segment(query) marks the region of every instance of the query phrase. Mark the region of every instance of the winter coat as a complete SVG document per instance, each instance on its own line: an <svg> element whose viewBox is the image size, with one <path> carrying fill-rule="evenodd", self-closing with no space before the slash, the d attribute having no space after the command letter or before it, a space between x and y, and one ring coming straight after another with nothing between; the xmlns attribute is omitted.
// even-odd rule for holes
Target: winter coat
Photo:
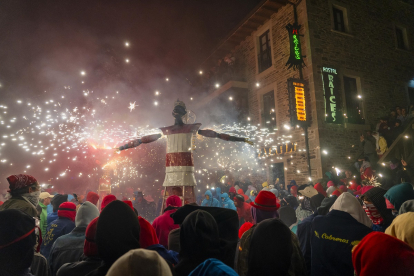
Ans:
<svg viewBox="0 0 414 276"><path fill-rule="evenodd" d="M40 228L42 235L42 237L43 239L46 233L47 225L47 206L42 203L39 201L38 205L41 209L41 212L39 216L40 218Z"/></svg>
<svg viewBox="0 0 414 276"><path fill-rule="evenodd" d="M388 150L387 143L387 142L383 136L380 136L378 140L378 144L380 152L377 152L378 155L382 155Z"/></svg>
<svg viewBox="0 0 414 276"><path fill-rule="evenodd" d="M194 269L189 275L190 276L211 276L215 275L222 276L238 276L238 274L230 267L224 264L224 263L217 259L213 258L209 258Z"/></svg>
<svg viewBox="0 0 414 276"><path fill-rule="evenodd" d="M63 217L57 217L59 218L55 220L49 225L48 225L43 243L42 242L40 253L44 256L49 260L49 257L51 249L55 241L60 237L71 232L75 227L75 223L71 220L69 218Z"/></svg>
<svg viewBox="0 0 414 276"><path fill-rule="evenodd" d="M166 248L168 248L168 236L171 230L181 227L177 224L174 224L174 220L169 216L175 212L176 212L176 208L167 210L169 208L167 208L165 212L160 216L155 219L152 225L156 232L160 244L164 246Z"/></svg>
<svg viewBox="0 0 414 276"><path fill-rule="evenodd" d="M4 204L0 206L0 211L10 209L15 209L20 210L25 213L32 217L38 217L38 213L35 207L35 206L24 199L23 197L19 196L14 196L9 199L3 203Z"/></svg>
<svg viewBox="0 0 414 276"><path fill-rule="evenodd" d="M220 197L222 193L221 192L221 188L217 187L216 189L215 187L215 195L213 197L219 201L220 201Z"/></svg>
<svg viewBox="0 0 414 276"><path fill-rule="evenodd" d="M63 265L62 266L57 272L57 276L70 276L74 275L79 276L85 276L92 271L93 271L98 268L102 264L102 260L100 258L96 257L88 257L78 262L72 263L67 263Z"/></svg>
<svg viewBox="0 0 414 276"><path fill-rule="evenodd" d="M149 250L155 251L166 261L170 264L175 265L178 263L179 259L178 252L166 249L165 247L159 244L155 244L145 248Z"/></svg>
<svg viewBox="0 0 414 276"><path fill-rule="evenodd" d="M55 212L53 212L47 215L47 226L49 226L51 222L57 219L58 218L58 214L57 211Z"/></svg>
<svg viewBox="0 0 414 276"><path fill-rule="evenodd" d="M351 250L362 238L371 232L372 223L365 213L359 202L354 196L346 192L341 194L332 206L329 213L325 216L319 216L315 217L312 223L311 250L311 275L315 276L324 275L342 275L346 276L353 275L352 255Z"/></svg>
<svg viewBox="0 0 414 276"><path fill-rule="evenodd" d="M168 249L173 251L178 252L180 251L180 228L178 228L171 231L170 232L168 238Z"/></svg>
<svg viewBox="0 0 414 276"><path fill-rule="evenodd" d="M201 206L217 207L221 207L220 203L217 199L213 198L212 194L210 190L207 190L204 194L209 196L209 199L205 198L204 199L201 204Z"/></svg>
<svg viewBox="0 0 414 276"><path fill-rule="evenodd" d="M233 200L230 199L227 193L225 193L221 195L221 200L223 209L224 208L230 209L232 210L237 211L236 207L235 206Z"/></svg>
<svg viewBox="0 0 414 276"><path fill-rule="evenodd" d="M307 274L305 275L311 275L311 244L312 228L312 224L313 220L318 214L317 212L312 215L304 219L297 227L297 235L302 253L304 258L307 270Z"/></svg>
<svg viewBox="0 0 414 276"><path fill-rule="evenodd" d="M239 252L237 263L237 273L241 276L246 276L248 271L248 262L250 247L251 238L254 230L257 224L251 228L244 233L240 241ZM295 234L291 231L292 252L291 263L289 269L289 275L293 275L298 276L306 275L306 265L300 247L298 239Z"/></svg>
<svg viewBox="0 0 414 276"><path fill-rule="evenodd" d="M75 262L79 260L83 253L83 248L85 239L85 235L86 227L82 226L83 227L76 227L68 234L62 236L57 239L54 243L50 251L48 262L51 273L52 276L57 275L57 272L62 265L67 263L71 263Z"/></svg>
<svg viewBox="0 0 414 276"><path fill-rule="evenodd" d="M251 213L251 205L245 202L242 202L242 207L238 208L240 207L237 208L237 212L239 220L240 221L243 217L244 221L245 222L249 222L253 223L253 219Z"/></svg>
<svg viewBox="0 0 414 276"><path fill-rule="evenodd" d="M34 258L33 259L30 267L30 271L33 275L38 276L48 276L50 275L49 270L47 263L47 261L45 257L39 253L35 252L34 254Z"/></svg>

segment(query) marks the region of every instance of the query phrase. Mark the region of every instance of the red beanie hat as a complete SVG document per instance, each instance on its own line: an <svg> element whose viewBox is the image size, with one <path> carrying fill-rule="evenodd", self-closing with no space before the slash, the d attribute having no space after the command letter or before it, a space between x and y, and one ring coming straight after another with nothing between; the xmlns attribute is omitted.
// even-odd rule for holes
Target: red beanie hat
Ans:
<svg viewBox="0 0 414 276"><path fill-rule="evenodd" d="M141 248L146 248L150 246L155 244L159 244L159 241L155 230L151 224L146 220L140 216L138 216L138 218L140 226L140 244Z"/></svg>
<svg viewBox="0 0 414 276"><path fill-rule="evenodd" d="M2 201L0 201L0 206L3 205L4 202Z"/></svg>
<svg viewBox="0 0 414 276"><path fill-rule="evenodd" d="M105 196L102 201L101 207L101 211L111 202L116 200L116 197L114 195L110 194L106 196Z"/></svg>
<svg viewBox="0 0 414 276"><path fill-rule="evenodd" d="M96 242L96 236L97 224L99 216L90 222L86 229L85 235L84 248L84 255L88 257L98 256L98 248Z"/></svg>
<svg viewBox="0 0 414 276"><path fill-rule="evenodd" d="M90 191L87 195L87 196L86 200L92 203L92 204L96 205L99 199L99 195L97 193Z"/></svg>
<svg viewBox="0 0 414 276"><path fill-rule="evenodd" d="M337 189L338 190L336 190L330 195L336 195L338 198L340 196L342 192Z"/></svg>
<svg viewBox="0 0 414 276"><path fill-rule="evenodd" d="M134 209L132 202L133 201L126 200L122 201L127 204L133 211Z"/></svg>
<svg viewBox="0 0 414 276"><path fill-rule="evenodd" d="M239 239L241 239L241 238L246 231L250 229L253 225L251 222L246 222L240 227L238 235Z"/></svg>
<svg viewBox="0 0 414 276"><path fill-rule="evenodd" d="M365 236L352 252L352 261L356 274L360 276L381 275L414 275L414 249L407 244L389 235L375 231Z"/></svg>
<svg viewBox="0 0 414 276"><path fill-rule="evenodd" d="M314 185L314 188L321 194L325 197L327 197L327 195L326 191L325 191L320 183L318 183Z"/></svg>
<svg viewBox="0 0 414 276"><path fill-rule="evenodd" d="M237 194L235 187L230 187L229 189L229 193L232 193Z"/></svg>
<svg viewBox="0 0 414 276"><path fill-rule="evenodd" d="M277 198L276 197L272 192L268 191L265 191L261 190L255 199L255 201L250 203L251 207L257 208L264 211L275 211L279 209L281 205L277 202Z"/></svg>
<svg viewBox="0 0 414 276"><path fill-rule="evenodd" d="M73 221L75 221L76 213L76 205L72 202L65 202L61 204L60 203L58 210L58 217L63 217L71 219Z"/></svg>
<svg viewBox="0 0 414 276"><path fill-rule="evenodd" d="M181 197L179 197L175 195L171 195L173 196L169 196L166 201L166 206L180 207L182 206L182 202L180 198Z"/></svg>
<svg viewBox="0 0 414 276"><path fill-rule="evenodd" d="M346 186L344 185L342 185L338 188L343 192L347 192L348 190Z"/></svg>
<svg viewBox="0 0 414 276"><path fill-rule="evenodd" d="M291 194L295 197L297 196L297 186L291 186L290 190Z"/></svg>

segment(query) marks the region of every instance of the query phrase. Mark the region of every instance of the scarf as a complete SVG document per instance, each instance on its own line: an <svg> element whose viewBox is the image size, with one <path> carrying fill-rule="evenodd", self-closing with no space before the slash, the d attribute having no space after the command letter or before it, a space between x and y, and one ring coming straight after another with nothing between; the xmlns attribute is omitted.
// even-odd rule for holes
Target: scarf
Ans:
<svg viewBox="0 0 414 276"><path fill-rule="evenodd" d="M41 191L36 191L36 192L21 194L22 198L26 200L26 201L30 203L35 207L37 206L39 200L40 192Z"/></svg>
<svg viewBox="0 0 414 276"><path fill-rule="evenodd" d="M378 225L379 225L383 223L383 219L381 216L381 215L377 209L374 205L375 204L368 204L364 202L363 204L363 208L367 215L373 223L373 224Z"/></svg>

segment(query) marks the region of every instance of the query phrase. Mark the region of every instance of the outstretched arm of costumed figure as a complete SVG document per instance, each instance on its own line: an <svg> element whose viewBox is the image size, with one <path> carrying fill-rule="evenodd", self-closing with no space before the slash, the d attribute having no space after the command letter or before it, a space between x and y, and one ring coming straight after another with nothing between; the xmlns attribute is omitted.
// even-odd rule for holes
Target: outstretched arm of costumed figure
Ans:
<svg viewBox="0 0 414 276"><path fill-rule="evenodd" d="M159 139L162 135L160 134L156 134L152 135L144 136L139 139L131 141L128 143L115 149L120 151L131 148L137 147L141 144L146 143L150 143L155 141Z"/></svg>
<svg viewBox="0 0 414 276"><path fill-rule="evenodd" d="M213 138L218 138L227 141L241 142L245 142L251 145L254 143L247 138L232 136L225 134L218 133L212 130L199 130L198 133L199 134L206 137Z"/></svg>

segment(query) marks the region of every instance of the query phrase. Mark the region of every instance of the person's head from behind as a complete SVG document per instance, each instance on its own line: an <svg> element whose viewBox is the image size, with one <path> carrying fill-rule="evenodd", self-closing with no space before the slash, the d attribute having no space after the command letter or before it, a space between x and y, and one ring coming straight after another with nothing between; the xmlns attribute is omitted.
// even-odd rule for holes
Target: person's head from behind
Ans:
<svg viewBox="0 0 414 276"><path fill-rule="evenodd" d="M36 193L40 196L40 187L37 181L34 177L29 175L20 174L18 175L12 175L6 178L9 184L9 188L8 192L10 193L12 197L30 194L34 194Z"/></svg>
<svg viewBox="0 0 414 276"><path fill-rule="evenodd" d="M189 214L184 220L180 229L180 258L185 259L192 260L200 263L209 258L218 258L220 245L218 226L213 216L207 212L202 210L196 210Z"/></svg>
<svg viewBox="0 0 414 276"><path fill-rule="evenodd" d="M238 195L234 197L234 203L236 208L241 208L243 206L244 202L244 197L242 195Z"/></svg>
<svg viewBox="0 0 414 276"><path fill-rule="evenodd" d="M19 210L13 209L8 210L0 211L0 275L25 275L32 262L34 254L34 247L36 243L35 226L35 219Z"/></svg>
<svg viewBox="0 0 414 276"><path fill-rule="evenodd" d="M272 192L268 191L260 191L255 199L255 201L250 203L251 207L252 205L251 211L252 217L255 224L259 223L264 220L267 219L271 218L275 218L279 216L277 212L277 211L280 207L280 205L277 201L276 197Z"/></svg>
<svg viewBox="0 0 414 276"><path fill-rule="evenodd" d="M291 263L293 248L291 237L292 234L290 230L281 220L275 218L273 219L267 219L262 221L255 227L251 236L250 246L248 260L248 276L259 275L288 275L289 268Z"/></svg>
<svg viewBox="0 0 414 276"><path fill-rule="evenodd" d="M68 200L68 196L67 194L61 195L63 194L56 194L51 201L51 203L53 208L53 212L57 212L60 205Z"/></svg>
<svg viewBox="0 0 414 276"><path fill-rule="evenodd" d="M414 275L414 249L407 244L389 235L376 231L374 231L364 237L352 250L352 261L356 275L362 276L379 275Z"/></svg>
<svg viewBox="0 0 414 276"><path fill-rule="evenodd" d="M407 115L407 111L406 108L402 108L401 111L401 115L406 116Z"/></svg>
<svg viewBox="0 0 414 276"><path fill-rule="evenodd" d="M99 217L97 217L91 221L87 227L85 232L84 251L83 251L85 256L88 257L93 257L98 256L98 250L96 242L96 235L97 225Z"/></svg>
<svg viewBox="0 0 414 276"><path fill-rule="evenodd" d="M132 209L126 204L118 200L116 200L109 203L102 211L99 217L96 234L96 239L99 255L106 265L111 264L128 251L133 249L140 248L140 225L137 217Z"/></svg>
<svg viewBox="0 0 414 276"><path fill-rule="evenodd" d="M118 259L111 267L106 275L108 276L129 275L154 276L172 276L171 270L169 266L165 260L155 251L143 249L135 249L131 250Z"/></svg>

